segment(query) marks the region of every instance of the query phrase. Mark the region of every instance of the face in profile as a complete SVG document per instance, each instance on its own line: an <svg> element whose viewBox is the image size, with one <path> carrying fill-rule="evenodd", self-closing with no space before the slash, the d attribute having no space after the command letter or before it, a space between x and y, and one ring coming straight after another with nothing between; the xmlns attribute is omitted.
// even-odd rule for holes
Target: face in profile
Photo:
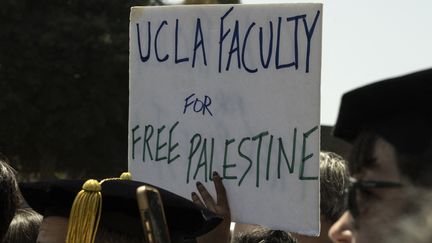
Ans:
<svg viewBox="0 0 432 243"><path fill-rule="evenodd" d="M353 237L356 243L376 242L380 242L385 233L385 229L394 223L398 216L402 214L405 200L404 186L386 187L375 186L389 182L396 184L404 184L397 163L397 155L394 147L382 138L378 137L373 145L373 149L370 160L366 163L360 162L362 166L353 176L357 181L362 182L373 181L379 183L372 183L375 185L358 188L354 191L355 196L351 203L356 209L356 213L345 213L332 227L329 234L334 242L354 242Z"/></svg>
<svg viewBox="0 0 432 243"><path fill-rule="evenodd" d="M68 219L64 217L52 216L48 216L50 217L44 217L41 226L40 224L39 232L37 240L37 243L65 243L68 227Z"/></svg>
<svg viewBox="0 0 432 243"><path fill-rule="evenodd" d="M355 239L353 235L353 220L351 215L347 210L330 228L328 232L328 235L332 242L341 243L356 243Z"/></svg>

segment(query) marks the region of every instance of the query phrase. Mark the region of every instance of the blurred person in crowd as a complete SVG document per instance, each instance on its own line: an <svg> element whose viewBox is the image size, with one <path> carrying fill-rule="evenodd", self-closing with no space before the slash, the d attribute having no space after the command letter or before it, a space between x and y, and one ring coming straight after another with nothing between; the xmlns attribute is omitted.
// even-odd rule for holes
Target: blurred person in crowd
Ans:
<svg viewBox="0 0 432 243"><path fill-rule="evenodd" d="M297 234L293 234L300 243L330 243L331 241L328 235L328 232L331 226L336 222L346 209L345 204L344 197L345 190L349 183L349 175L347 162L340 156L332 152L320 152L320 209L321 213L320 218L320 236L316 237Z"/></svg>
<svg viewBox="0 0 432 243"><path fill-rule="evenodd" d="M37 243L85 243L89 242L106 243L137 243L146 242L137 201L136 192L137 188L148 184L130 180L130 175L128 180L113 178L101 181L93 180L60 180L44 182L24 183L20 184L21 191L29 206L44 216L39 230ZM158 189L160 193L164 212L172 243L179 243L188 238L192 239L209 231L221 222L221 218L206 209L200 207L188 200L162 189Z"/></svg>
<svg viewBox="0 0 432 243"><path fill-rule="evenodd" d="M333 132L335 136L343 139L353 144L351 155L349 160L351 173L353 177L348 192L348 210L330 230L330 236L334 242L350 242L345 236L352 234L356 243L373 242L382 242L385 236L386 228L390 227L402 217L410 214L409 199L417 196L407 192L415 188L426 188L430 190L432 183L431 173L432 169L432 110L430 106L432 102L432 69L430 69L374 83L351 91L343 95L337 122Z"/></svg>
<svg viewBox="0 0 432 243"><path fill-rule="evenodd" d="M14 170L8 165L8 161L6 157L0 154L0 243L7 231L10 223L14 217L17 205L19 200L18 197L18 188L15 176Z"/></svg>
<svg viewBox="0 0 432 243"><path fill-rule="evenodd" d="M258 227L253 230L253 231L246 233L242 233L237 236L235 236L233 243L297 243L298 241L289 233L283 231L277 230L273 230L267 229L263 227Z"/></svg>
<svg viewBox="0 0 432 243"><path fill-rule="evenodd" d="M42 221L42 216L33 210L29 208L19 208L16 212L14 217L2 242L3 243L34 243L36 242L39 230L39 227Z"/></svg>
<svg viewBox="0 0 432 243"><path fill-rule="evenodd" d="M342 214L345 210L344 193L349 181L349 177L347 163L343 158L335 153L329 152L320 152L320 184L321 182L320 192L321 196L320 200L321 218L320 216L321 226L321 233L319 237L315 237L296 234L292 234L299 242L304 243L315 242L319 243L323 242L331 242L327 233L330 227ZM197 187L202 199L194 192L192 194L192 200L201 206L205 206L214 212L220 214L224 217L224 222L215 229L197 240L200 243L217 243L230 242L230 219L231 221L228 199L220 177L217 172L214 172L213 179L217 196L216 202L202 184L198 182ZM241 234L243 235L254 234L256 229L261 229L257 232L264 232L260 226L252 225L242 226L240 226L248 230L243 232L235 231L235 234Z"/></svg>

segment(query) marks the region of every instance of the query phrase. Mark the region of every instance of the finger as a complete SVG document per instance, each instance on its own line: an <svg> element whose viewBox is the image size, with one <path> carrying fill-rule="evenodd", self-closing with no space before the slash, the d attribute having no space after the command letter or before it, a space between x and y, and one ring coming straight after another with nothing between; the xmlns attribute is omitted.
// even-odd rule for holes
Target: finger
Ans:
<svg viewBox="0 0 432 243"><path fill-rule="evenodd" d="M192 192L191 195L192 201L196 204L201 206L205 208L205 205L204 204L199 197L195 192Z"/></svg>
<svg viewBox="0 0 432 243"><path fill-rule="evenodd" d="M205 187L199 182L197 182L197 188L206 207L214 212L216 212L216 206L215 202L213 198L209 193Z"/></svg>
<svg viewBox="0 0 432 243"><path fill-rule="evenodd" d="M213 180L215 188L217 195L217 205L218 205L228 210L229 210L229 206L226 192L225 188L222 182L222 179L217 172L213 172Z"/></svg>

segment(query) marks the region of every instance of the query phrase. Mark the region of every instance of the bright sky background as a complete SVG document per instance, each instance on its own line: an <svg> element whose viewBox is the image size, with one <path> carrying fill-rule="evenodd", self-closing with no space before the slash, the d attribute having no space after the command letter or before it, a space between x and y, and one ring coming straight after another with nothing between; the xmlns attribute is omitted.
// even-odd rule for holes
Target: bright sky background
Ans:
<svg viewBox="0 0 432 243"><path fill-rule="evenodd" d="M334 125L337 117L340 99L343 93L354 88L382 79L427 68L432 67L432 0L363 0L359 1L349 0L305 1L301 0L291 1L278 1L242 0L241 3L275 3L298 2L319 2L324 3L323 18L323 47L321 96L321 124ZM178 1L165 1L169 2L180 2Z"/></svg>

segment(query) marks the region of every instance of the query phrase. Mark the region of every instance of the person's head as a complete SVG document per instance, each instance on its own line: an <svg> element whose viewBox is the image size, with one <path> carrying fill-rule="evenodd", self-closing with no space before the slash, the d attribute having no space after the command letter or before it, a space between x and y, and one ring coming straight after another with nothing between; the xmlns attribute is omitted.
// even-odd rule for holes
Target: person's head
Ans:
<svg viewBox="0 0 432 243"><path fill-rule="evenodd" d="M16 208L19 200L18 197L18 189L14 171L8 164L6 157L0 154L0 242L6 233L8 229L9 225L13 218L15 214Z"/></svg>
<svg viewBox="0 0 432 243"><path fill-rule="evenodd" d="M38 234L36 234L38 243L62 243L66 242L66 238L68 227L68 218L60 216L48 216L44 217ZM95 240L95 243L146 243L146 241L143 234L128 234L111 229L108 229L102 225L98 228Z"/></svg>
<svg viewBox="0 0 432 243"><path fill-rule="evenodd" d="M333 224L342 214L346 210L344 197L347 186L349 182L349 172L347 162L342 157L335 153L331 152L320 152L320 200L321 218L331 224Z"/></svg>
<svg viewBox="0 0 432 243"><path fill-rule="evenodd" d="M262 227L258 227L253 230L249 232L242 233L235 237L233 242L236 243L297 243L297 241L293 236L292 238L291 234L283 231L277 230L272 230Z"/></svg>
<svg viewBox="0 0 432 243"><path fill-rule="evenodd" d="M85 182L81 180L61 180L45 182L25 183L20 184L22 194L30 206L44 216L38 235L38 242L43 243L76 242L94 242L90 240L95 236L95 242L115 242L119 243L128 242L145 242L145 236L138 206L137 195L137 188L147 184L140 182L115 178L99 182L95 180L89 180ZM223 219L209 211L196 205L190 201L165 190L159 188L160 195L172 243L184 238L193 238L207 232L216 226ZM150 207L159 207L162 205L153 203Z"/></svg>
<svg viewBox="0 0 432 243"><path fill-rule="evenodd" d="M321 230L320 237L314 237L295 234L294 235L300 243L317 242L330 242L328 235L328 231L330 227L342 214L346 210L344 197L345 191L349 182L349 175L347 162L342 157L335 153L331 152L320 152L320 205L321 215L320 219L321 223Z"/></svg>
<svg viewBox="0 0 432 243"><path fill-rule="evenodd" d="M334 131L334 135L351 142L353 146L349 160L351 172L354 178L348 194L348 202L349 212L336 225L346 226L351 229L357 242L381 242L384 226L390 225L403 215L409 213L407 199L412 196L407 191L411 187L431 187L432 181L430 174L432 170L432 125L432 109L428 107L431 102L432 82L432 69L375 83L346 93L343 97L337 122Z"/></svg>
<svg viewBox="0 0 432 243"><path fill-rule="evenodd" d="M17 209L16 213L12 221L4 238L3 239L2 243L32 243L36 242L39 230L39 227L42 221L42 216L33 210L29 208L21 208Z"/></svg>

